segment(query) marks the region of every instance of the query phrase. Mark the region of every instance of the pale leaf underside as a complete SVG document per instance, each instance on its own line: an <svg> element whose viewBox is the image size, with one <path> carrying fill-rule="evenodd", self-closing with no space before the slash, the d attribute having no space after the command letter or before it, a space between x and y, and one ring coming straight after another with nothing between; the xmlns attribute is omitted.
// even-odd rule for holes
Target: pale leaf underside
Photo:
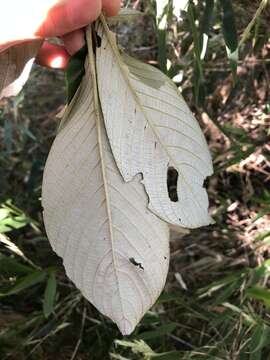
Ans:
<svg viewBox="0 0 270 360"><path fill-rule="evenodd" d="M65 122L52 147L44 173L42 202L44 210L44 219L48 236L53 248L63 259L65 268L69 277L92 304L116 323L123 334L130 334L147 310L153 305L163 288L167 275L169 259L169 242L167 225L161 221L147 209L147 197L138 175L130 184L124 182L113 159L103 125L98 120L94 109L93 90L90 72L87 67L85 77L67 112L69 119ZM97 134L101 134L100 141Z"/></svg>
<svg viewBox="0 0 270 360"><path fill-rule="evenodd" d="M101 46L97 50L97 69L99 93L107 133L117 165L125 181L130 182L137 174L142 174L144 186L149 197L149 209L167 222L176 225L191 228L207 225L212 222L208 212L208 197L203 184L206 177L213 173L212 162L204 136L197 122L174 84L157 69L126 56L120 56L113 35L104 24L98 28L99 35L102 40ZM169 196L167 184L168 169L174 169L178 172L177 193L178 197L177 201L172 201Z"/></svg>

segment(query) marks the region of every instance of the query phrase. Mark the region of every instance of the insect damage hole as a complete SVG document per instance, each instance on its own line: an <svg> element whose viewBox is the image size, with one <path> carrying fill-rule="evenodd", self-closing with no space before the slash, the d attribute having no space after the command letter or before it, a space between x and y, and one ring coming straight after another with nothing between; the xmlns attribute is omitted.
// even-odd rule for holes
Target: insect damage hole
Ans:
<svg viewBox="0 0 270 360"><path fill-rule="evenodd" d="M141 263L139 263L133 258L129 258L130 263L142 270L144 270L144 268Z"/></svg>
<svg viewBox="0 0 270 360"><path fill-rule="evenodd" d="M177 187L179 175L177 170L173 167L168 167L167 174L167 188L169 197L172 202L178 202L179 200L177 191Z"/></svg>
<svg viewBox="0 0 270 360"><path fill-rule="evenodd" d="M94 47L94 53L96 53L96 49L101 47L102 43L102 39L96 31L94 31L92 32L92 36Z"/></svg>

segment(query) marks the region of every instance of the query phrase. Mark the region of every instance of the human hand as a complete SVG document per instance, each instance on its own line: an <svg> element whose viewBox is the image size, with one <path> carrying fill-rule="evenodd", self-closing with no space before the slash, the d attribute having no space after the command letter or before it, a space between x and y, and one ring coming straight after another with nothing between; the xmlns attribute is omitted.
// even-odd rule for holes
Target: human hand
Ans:
<svg viewBox="0 0 270 360"><path fill-rule="evenodd" d="M69 57L79 50L84 44L84 37L83 28L98 17L102 9L109 16L116 15L120 7L120 0L23 0L8 0L5 5L1 5L0 20L0 51L21 41L38 38L62 37L64 46L50 44L45 41L38 55L37 60L40 64L51 67L64 68L66 67Z"/></svg>

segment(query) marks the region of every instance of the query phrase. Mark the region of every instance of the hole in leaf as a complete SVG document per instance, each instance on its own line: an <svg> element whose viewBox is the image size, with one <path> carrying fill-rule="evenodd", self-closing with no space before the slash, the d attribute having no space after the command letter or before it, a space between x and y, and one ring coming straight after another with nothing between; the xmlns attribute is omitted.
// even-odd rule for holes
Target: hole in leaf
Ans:
<svg viewBox="0 0 270 360"><path fill-rule="evenodd" d="M100 36L96 33L96 39L97 45L96 43L97 48L100 48L102 43L102 40Z"/></svg>
<svg viewBox="0 0 270 360"><path fill-rule="evenodd" d="M178 180L179 175L177 170L173 167L169 167L167 173L167 185L168 193L169 197L172 202L178 202L179 198L178 200L177 186Z"/></svg>
<svg viewBox="0 0 270 360"><path fill-rule="evenodd" d="M207 188L209 184L209 180L207 177L205 180L204 178L203 187L203 188L207 189Z"/></svg>
<svg viewBox="0 0 270 360"><path fill-rule="evenodd" d="M93 48L94 53L96 56L96 49L101 47L102 42L102 38L100 37L96 31L94 31L92 32Z"/></svg>

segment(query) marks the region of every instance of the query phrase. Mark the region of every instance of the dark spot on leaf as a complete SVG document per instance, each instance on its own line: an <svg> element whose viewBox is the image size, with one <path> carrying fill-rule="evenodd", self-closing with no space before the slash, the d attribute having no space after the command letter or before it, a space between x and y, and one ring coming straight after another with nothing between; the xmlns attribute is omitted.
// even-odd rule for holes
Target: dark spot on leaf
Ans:
<svg viewBox="0 0 270 360"><path fill-rule="evenodd" d="M167 258L168 257L164 256L164 260L167 260Z"/></svg>
<svg viewBox="0 0 270 360"><path fill-rule="evenodd" d="M155 150L157 147L157 142L155 142Z"/></svg>
<svg viewBox="0 0 270 360"><path fill-rule="evenodd" d="M179 198L178 200L177 186L179 175L177 171L174 167L169 167L167 173L167 185L168 193L169 197L172 202L178 202Z"/></svg>
<svg viewBox="0 0 270 360"><path fill-rule="evenodd" d="M139 263L133 258L129 258L130 263L139 268L142 270L144 270L144 268L141 263Z"/></svg>

